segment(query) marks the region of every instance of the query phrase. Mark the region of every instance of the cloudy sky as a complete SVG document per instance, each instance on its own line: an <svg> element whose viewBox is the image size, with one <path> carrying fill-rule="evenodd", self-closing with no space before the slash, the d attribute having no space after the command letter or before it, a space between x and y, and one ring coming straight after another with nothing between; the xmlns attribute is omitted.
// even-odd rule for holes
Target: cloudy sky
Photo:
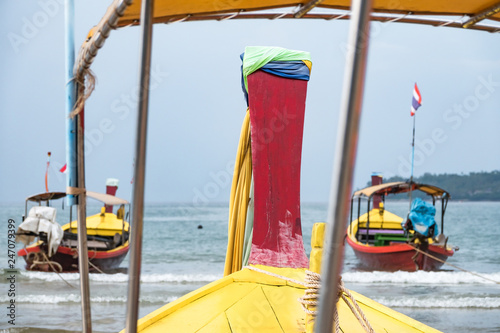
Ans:
<svg viewBox="0 0 500 333"><path fill-rule="evenodd" d="M302 162L302 201L326 202L329 196L344 70L348 21L235 20L220 22L188 22L154 26L153 70L150 106L146 180L146 202L227 201L241 124L246 108L240 84L240 55L248 45L277 46L310 52L313 64L307 99ZM397 174L409 178L412 128L410 107L413 85L417 82L424 101L416 116L415 176L425 173L465 173L500 169L500 57L499 34L393 23L372 23L372 30L354 187L364 187L372 171L380 172L387 177ZM44 178L48 151L52 152L49 182L49 190L65 190L65 177L57 171L65 162L65 137L64 10L60 0L2 1L0 8L0 86L0 203L22 203L27 195L45 191ZM136 117L136 90L138 79L139 27L130 27L113 32L91 67L97 77L97 88L86 104L86 177L88 190L103 191L106 178L120 179L119 196L130 200ZM97 24L111 1L88 0L76 2L75 41L80 45L93 25Z"/></svg>

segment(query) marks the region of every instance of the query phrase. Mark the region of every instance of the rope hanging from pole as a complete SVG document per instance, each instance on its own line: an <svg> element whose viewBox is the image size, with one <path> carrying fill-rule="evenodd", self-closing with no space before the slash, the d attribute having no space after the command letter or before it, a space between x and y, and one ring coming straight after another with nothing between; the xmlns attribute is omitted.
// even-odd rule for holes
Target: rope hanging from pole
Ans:
<svg viewBox="0 0 500 333"><path fill-rule="evenodd" d="M90 96L95 87L96 77L89 68L97 55L99 49L103 46L111 31L118 27L119 18L123 16L126 8L132 4L132 0L115 0L108 9L105 15L98 25L90 31L85 42L80 51L75 66L74 73L76 82L84 88L84 93L79 95L73 111L71 112L70 117L71 118L78 114L83 108L85 102Z"/></svg>

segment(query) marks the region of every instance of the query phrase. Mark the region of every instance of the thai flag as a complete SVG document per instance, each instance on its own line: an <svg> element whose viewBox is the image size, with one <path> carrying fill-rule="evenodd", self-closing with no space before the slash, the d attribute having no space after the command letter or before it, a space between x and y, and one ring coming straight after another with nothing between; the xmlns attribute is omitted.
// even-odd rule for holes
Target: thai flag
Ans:
<svg viewBox="0 0 500 333"><path fill-rule="evenodd" d="M421 105L422 100L421 95L418 88L416 82L415 84L413 94L411 110L411 116L415 116L414 115L416 111Z"/></svg>

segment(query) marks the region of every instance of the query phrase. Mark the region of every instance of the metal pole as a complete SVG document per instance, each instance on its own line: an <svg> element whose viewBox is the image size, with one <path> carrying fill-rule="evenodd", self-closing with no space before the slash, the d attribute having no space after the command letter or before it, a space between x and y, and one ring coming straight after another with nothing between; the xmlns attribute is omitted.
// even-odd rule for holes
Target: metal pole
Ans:
<svg viewBox="0 0 500 333"><path fill-rule="evenodd" d="M127 306L126 333L133 333L137 331L138 310L139 306L141 262L143 221L144 201L145 173L147 128L148 110L150 74L151 52L152 48L152 36L153 0L143 0L141 10L141 32L142 38L140 47L141 53L141 64L139 76L140 88L140 93L138 107L138 114L136 140L135 162L133 196L132 201L132 221L131 250L129 272L128 297Z"/></svg>
<svg viewBox="0 0 500 333"><path fill-rule="evenodd" d="M66 118L66 159L67 187L77 187L77 182L76 169L77 165L76 148L76 140L77 132L76 119L73 117L69 117L76 103L77 97L76 82L74 78L73 72L75 60L74 31L74 0L65 0L65 44L66 60L65 65L66 97L66 101L65 105L67 117ZM71 207L76 204L75 196L71 194L66 195L67 205Z"/></svg>
<svg viewBox="0 0 500 333"><path fill-rule="evenodd" d="M90 299L88 253L87 240L86 213L86 192L78 194L77 219L78 255L78 262L80 277L80 286L82 313L82 322L83 328L82 332L92 332ZM85 188L85 175L84 152L84 123L83 116L84 110L82 109L80 113L76 115L77 119L78 132L77 145L77 156L78 166L77 170L78 178L78 186L81 190Z"/></svg>
<svg viewBox="0 0 500 333"><path fill-rule="evenodd" d="M338 287L343 262L344 250L343 241L346 229L346 225L349 213L349 200L352 190L352 183L356 154L366 67L367 52L369 40L369 23L372 0L353 0L352 5L352 11L349 40L350 49L347 56L339 127L337 148L331 188L325 249L322 265L322 285L320 289L319 306L319 311L315 326L315 332L329 333L333 332L333 319L337 313Z"/></svg>
<svg viewBox="0 0 500 333"><path fill-rule="evenodd" d="M88 264L87 234L86 227L86 202L85 193L81 193L78 197L77 229L78 245L78 261L80 276L81 310L82 312L82 332L88 333L92 331ZM68 117L67 124L67 168L68 172L67 185L70 187L85 188L84 143L84 127L83 110L74 118ZM67 85L66 90L67 94L66 107L68 116L75 105L79 88L74 79L73 72L73 68L75 59L74 46L74 0L66 0L65 5L65 17L66 59L66 75ZM68 195L67 198L70 207L76 203L74 195Z"/></svg>

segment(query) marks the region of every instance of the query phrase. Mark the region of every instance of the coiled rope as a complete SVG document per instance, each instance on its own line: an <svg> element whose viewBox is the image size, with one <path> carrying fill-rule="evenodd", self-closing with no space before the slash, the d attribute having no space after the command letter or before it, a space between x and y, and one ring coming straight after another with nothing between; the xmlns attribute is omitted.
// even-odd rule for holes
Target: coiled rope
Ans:
<svg viewBox="0 0 500 333"><path fill-rule="evenodd" d="M311 314L314 318L317 314L317 311L307 308L311 306L317 307L318 303L319 290L321 286L320 278L320 274L307 270L306 269L305 285L307 288L303 297L299 298L299 300L305 312ZM339 293L338 297L342 299L350 309L360 324L367 333L375 333L364 313L349 290L344 285L342 279L339 280ZM341 332L340 327L340 322L337 310L334 317L335 325L335 332Z"/></svg>
<svg viewBox="0 0 500 333"><path fill-rule="evenodd" d="M317 311L308 309L310 307L316 307L318 303L319 290L321 286L320 279L320 274L307 270L306 271L305 281L303 282L270 272L251 266L245 266L245 268L285 280L302 286L306 287L305 294L304 296L298 299L304 311L314 317L317 315ZM345 286L340 278L339 287L339 299L342 298L357 319L360 324L367 333L375 333L364 313L349 290ZM341 332L338 314L336 310L334 319L335 323L335 332Z"/></svg>
<svg viewBox="0 0 500 333"><path fill-rule="evenodd" d="M43 257L41 261L38 254L40 253L31 253L29 254L34 254L34 257L32 261L32 265L30 266L30 270L32 270L35 266L43 264L48 264L51 268L66 284L72 288L76 288L66 280L60 274L63 270L62 266L57 262L49 260L45 252L42 252ZM55 267L57 267L57 271L56 269Z"/></svg>

